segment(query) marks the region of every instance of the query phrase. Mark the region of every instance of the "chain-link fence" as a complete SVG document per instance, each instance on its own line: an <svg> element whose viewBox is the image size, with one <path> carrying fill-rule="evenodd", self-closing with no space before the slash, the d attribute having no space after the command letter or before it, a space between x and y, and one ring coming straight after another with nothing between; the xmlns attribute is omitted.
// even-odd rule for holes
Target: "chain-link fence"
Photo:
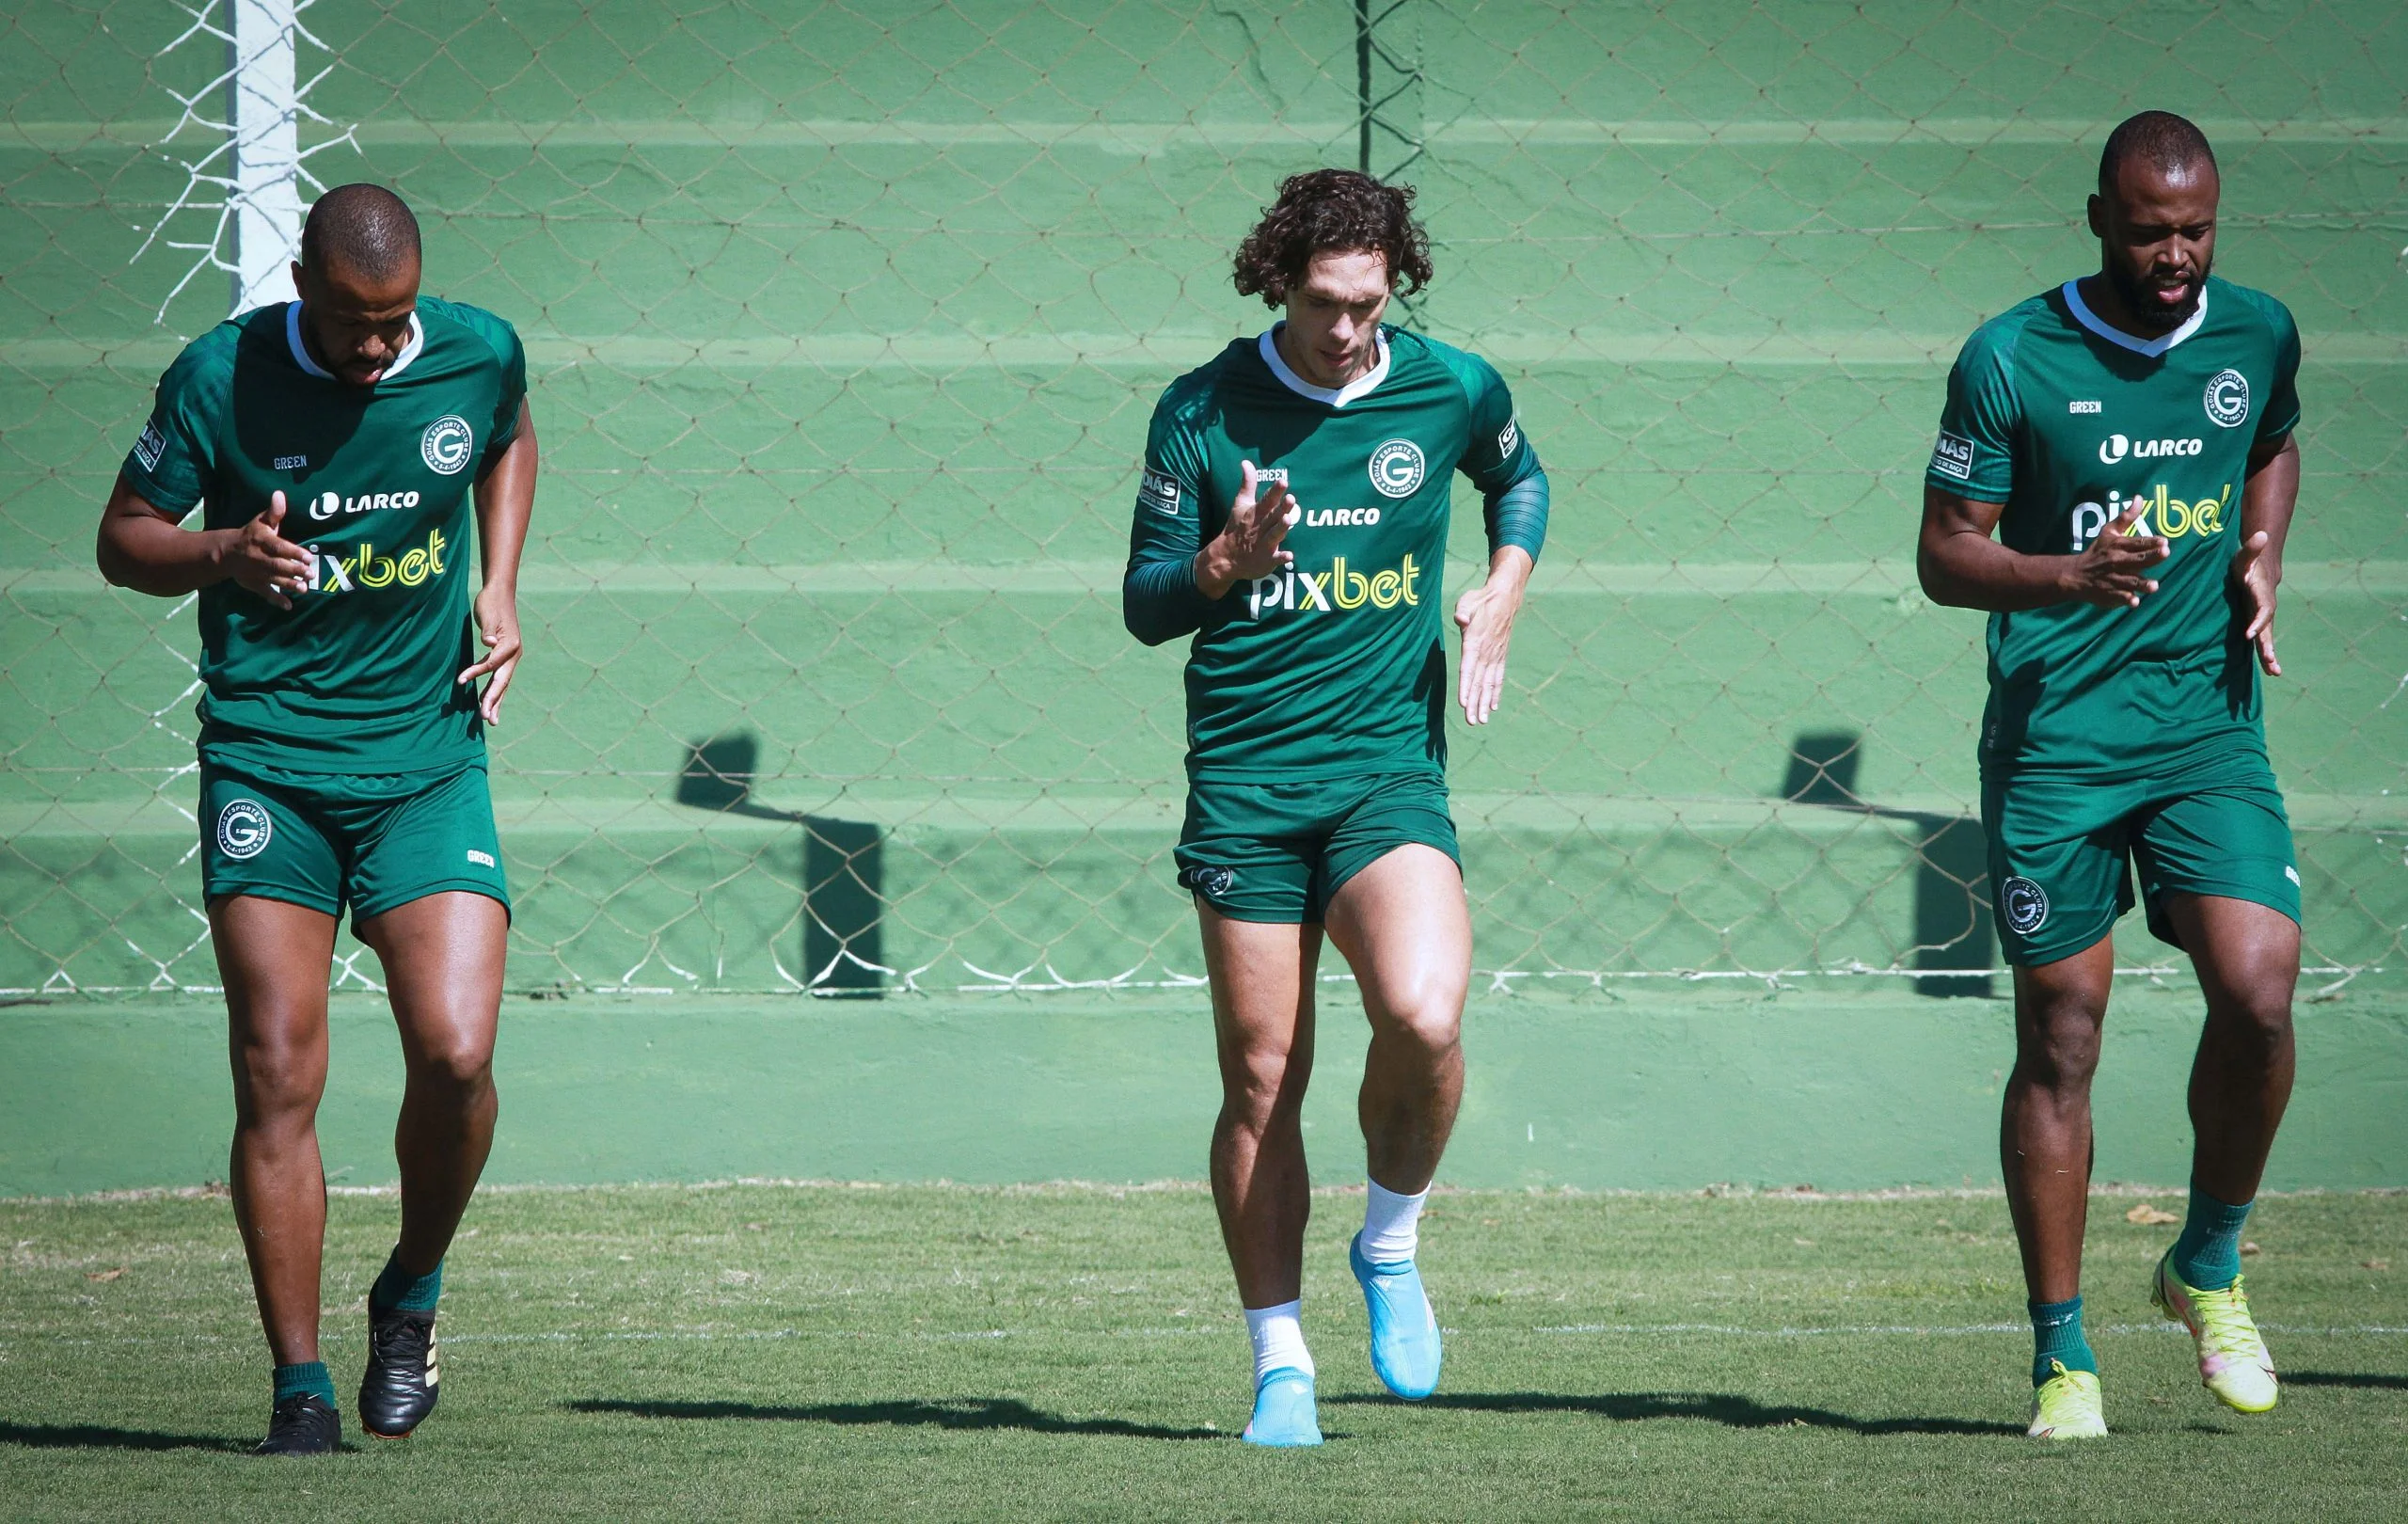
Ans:
<svg viewBox="0 0 2408 1524"><path fill-rule="evenodd" d="M1264 6L1054 0L798 7L322 1L302 9L283 60L236 54L237 0L22 6L0 31L0 987L180 988L214 982L197 894L192 608L106 590L88 563L96 512L177 345L225 315L243 260L245 70L285 91L287 183L388 182L427 225L427 288L502 313L526 337L546 465L522 594L531 649L493 758L515 891L513 987L875 990L1193 981L1200 963L1167 860L1180 798L1179 650L1142 650L1120 630L1117 584L1147 415L1162 386L1267 318L1229 290L1228 255L1284 174L1355 163L1418 184L1440 274L1403 319L1497 361L1548 468L1558 504L1497 725L1454 735L1453 780L1484 971L1563 977L1886 971L1941 992L1991 987L1972 745L1984 686L1979 617L1925 604L1909 564L1922 472L1949 359L1980 319L2096 263L2081 213L2106 127L2147 104L2200 119L2226 169L2221 271L2287 300L2305 330L2305 469L2268 722L2300 839L2312 962L2344 970L2397 964L2408 906L2402 733L2408 527L2385 481L2408 421L2408 22L2395 4L1475 4L1470 0L1302 0ZM1449 583L1478 574L1478 514L1459 513Z"/></svg>

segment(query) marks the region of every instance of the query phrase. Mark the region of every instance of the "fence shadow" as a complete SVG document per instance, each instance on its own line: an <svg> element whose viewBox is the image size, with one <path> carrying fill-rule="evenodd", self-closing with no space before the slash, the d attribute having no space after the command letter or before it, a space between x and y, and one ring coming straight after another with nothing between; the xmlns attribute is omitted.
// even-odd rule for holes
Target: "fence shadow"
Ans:
<svg viewBox="0 0 2408 1524"><path fill-rule="evenodd" d="M2280 1373L2279 1380L2285 1385L2408 1391L2408 1374L2382 1373L2346 1373L2286 1370Z"/></svg>
<svg viewBox="0 0 2408 1524"><path fill-rule="evenodd" d="M198 1451L235 1453L246 1453L252 1447L245 1441L221 1436L185 1435L93 1425L50 1425L0 1421L0 1447L14 1446L26 1449L52 1450L84 1449L143 1452Z"/></svg>
<svg viewBox="0 0 2408 1524"><path fill-rule="evenodd" d="M804 828L802 878L803 976L815 993L873 995L882 993L882 836L877 824L809 815L765 805L752 796L758 771L759 741L751 732L733 731L689 744L673 796L680 805L755 818L800 824Z"/></svg>
<svg viewBox="0 0 2408 1524"><path fill-rule="evenodd" d="M1111 1418L1071 1418L1046 1412L1014 1398L951 1398L846 1404L765 1405L722 1401L585 1399L563 1404L568 1410L588 1415L614 1415L666 1420L781 1421L852 1426L933 1427L950 1430L1016 1430L1042 1434L1178 1440L1204 1440L1228 1437L1218 1429L1149 1424Z"/></svg>

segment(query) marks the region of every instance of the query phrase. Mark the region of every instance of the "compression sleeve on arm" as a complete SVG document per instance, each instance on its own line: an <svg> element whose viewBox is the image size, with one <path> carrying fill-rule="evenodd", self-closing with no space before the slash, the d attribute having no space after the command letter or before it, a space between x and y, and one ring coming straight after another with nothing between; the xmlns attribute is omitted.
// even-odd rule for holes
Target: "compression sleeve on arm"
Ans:
<svg viewBox="0 0 2408 1524"><path fill-rule="evenodd" d="M1549 484L1543 469L1535 469L1528 476L1498 492L1483 495L1483 517L1491 554L1507 546L1519 547L1535 562L1539 558L1545 535L1549 508Z"/></svg>
<svg viewBox="0 0 2408 1524"><path fill-rule="evenodd" d="M1133 513L1130 552L1123 581L1124 625L1141 643L1154 646L1201 629L1212 606L1194 581L1194 559L1202 544L1203 455L1192 430L1180 418L1175 392L1165 396L1153 420Z"/></svg>

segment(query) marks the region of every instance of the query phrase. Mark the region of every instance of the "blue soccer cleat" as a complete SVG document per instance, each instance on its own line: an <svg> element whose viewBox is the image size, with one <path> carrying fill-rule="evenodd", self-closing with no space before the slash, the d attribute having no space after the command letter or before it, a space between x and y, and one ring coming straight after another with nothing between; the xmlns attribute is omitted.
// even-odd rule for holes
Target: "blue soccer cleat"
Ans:
<svg viewBox="0 0 2408 1524"><path fill-rule="evenodd" d="M1412 1402L1430 1396L1437 1387L1442 1360L1440 1333L1416 1265L1411 1261L1376 1264L1362 1257L1359 1234L1350 1243L1349 1262L1364 1293L1369 1315L1371 1361L1376 1374L1394 1395Z"/></svg>
<svg viewBox="0 0 2408 1524"><path fill-rule="evenodd" d="M1242 1437L1245 1443L1268 1447L1288 1448L1320 1446L1323 1441L1316 1417L1314 1378L1294 1367L1280 1367L1265 1373L1259 1381L1253 1415Z"/></svg>

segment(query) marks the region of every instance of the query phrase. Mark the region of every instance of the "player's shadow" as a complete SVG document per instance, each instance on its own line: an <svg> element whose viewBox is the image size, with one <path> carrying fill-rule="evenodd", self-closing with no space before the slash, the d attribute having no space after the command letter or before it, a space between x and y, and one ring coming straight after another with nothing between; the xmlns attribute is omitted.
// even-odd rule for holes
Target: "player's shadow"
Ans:
<svg viewBox="0 0 2408 1524"><path fill-rule="evenodd" d="M2372 1389L2408 1390L2408 1374L2285 1370L2278 1377L2283 1385L2335 1387Z"/></svg>
<svg viewBox="0 0 2408 1524"><path fill-rule="evenodd" d="M1707 1392L1640 1392L1589 1395L1527 1392L1440 1394L1414 1403L1414 1406L1496 1413L1579 1413L1619 1421L1687 1419L1710 1421L1739 1429L1806 1427L1836 1430L1865 1436L1906 1434L1970 1436L2025 1434L2023 1425L1983 1421L1925 1417L1861 1419L1822 1408L1765 1405L1740 1394ZM1402 1405L1386 1394L1349 1394L1323 1398L1323 1403L1346 1405Z"/></svg>
<svg viewBox="0 0 2408 1524"><path fill-rule="evenodd" d="M759 742L755 736L738 730L690 744L673 796L679 804L753 818L799 824L804 828L802 879L805 982L815 994L877 996L883 992L881 831L873 823L832 818L762 804L751 792L758 774Z"/></svg>
<svg viewBox="0 0 2408 1524"><path fill-rule="evenodd" d="M562 1405L574 1412L672 1420L744 1421L821 1423L841 1426L932 1427L952 1430L1016 1430L1041 1434L1180 1440L1214 1439L1228 1437L1216 1429L1149 1424L1111 1418L1069 1418L1045 1412L1015 1398L954 1398L844 1404L766 1405L723 1401L586 1399Z"/></svg>
<svg viewBox="0 0 2408 1524"><path fill-rule="evenodd" d="M29 1449L53 1450L96 1449L140 1452L198 1451L243 1453L251 1447L239 1440L223 1437L185 1435L93 1425L32 1424L0 1421L0 1447L13 1446Z"/></svg>
<svg viewBox="0 0 2408 1524"><path fill-rule="evenodd" d="M1911 982L1925 996L1991 996L1994 937L1988 894L1987 840L1978 818L1885 807L1865 801L1856 790L1864 741L1860 732L1837 730L1801 733L1792 743L1781 796L1786 801L1909 822L1915 831L1914 965L1920 976Z"/></svg>

